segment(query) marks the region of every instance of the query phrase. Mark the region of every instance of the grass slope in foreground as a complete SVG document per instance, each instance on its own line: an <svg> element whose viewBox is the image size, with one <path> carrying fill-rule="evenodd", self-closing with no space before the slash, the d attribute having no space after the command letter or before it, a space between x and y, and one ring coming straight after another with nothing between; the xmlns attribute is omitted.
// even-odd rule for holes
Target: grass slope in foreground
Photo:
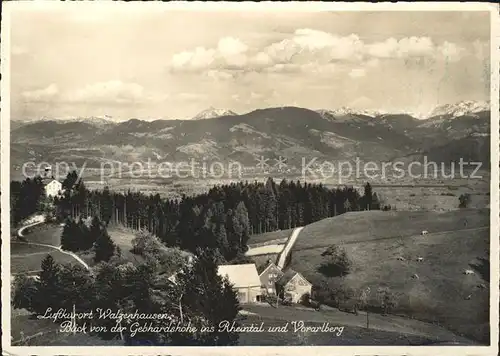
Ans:
<svg viewBox="0 0 500 356"><path fill-rule="evenodd" d="M484 271L489 270L489 266L482 265L481 259L486 257L489 249L489 210L464 209L458 211L442 213L432 212L385 212L379 211L350 213L316 222L304 228L293 249L290 267L304 274L306 278L316 285L326 282L332 286L341 286L358 290L370 287L375 299L377 287L388 287L398 295L398 304L393 313L440 324L450 330L481 342L489 343L489 276ZM353 262L352 272L344 277L327 277L318 271L324 260L321 254L331 244L343 245ZM463 275L464 269L476 269L475 275ZM428 230L430 235L420 236L421 230ZM487 289L477 288L481 283L486 283ZM404 257L406 261L397 260L398 255ZM423 257L423 262L417 262L416 257ZM419 275L418 280L411 277L415 274ZM467 218L467 228L463 225Z"/></svg>

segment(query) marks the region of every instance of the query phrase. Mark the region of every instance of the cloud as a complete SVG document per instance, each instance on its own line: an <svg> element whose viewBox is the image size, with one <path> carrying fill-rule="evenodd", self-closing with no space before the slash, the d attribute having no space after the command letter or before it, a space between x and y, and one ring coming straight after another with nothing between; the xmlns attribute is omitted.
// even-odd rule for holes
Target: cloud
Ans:
<svg viewBox="0 0 500 356"><path fill-rule="evenodd" d="M368 43L364 41L356 34L342 36L332 33L306 28L294 30L288 37L259 48L251 48L240 39L229 37L221 38L214 48L197 47L192 50L178 53L173 56L170 62L170 67L176 71L208 71L207 75L214 78L223 79L232 79L234 71L282 73L303 72L320 75L333 73L336 69L335 63L351 63L357 66L380 67L380 61L386 59L403 59L409 61L426 58L433 60L440 58L451 61L457 61L461 59L464 49L452 42L445 42L439 45L435 44L430 37L411 36L398 39L392 37L382 41ZM366 73L357 68L349 74L353 77L360 77Z"/></svg>
<svg viewBox="0 0 500 356"><path fill-rule="evenodd" d="M223 57L227 57L244 53L248 50L248 46L240 40L232 37L226 37L219 40L217 48L219 52Z"/></svg>
<svg viewBox="0 0 500 356"><path fill-rule="evenodd" d="M59 89L56 84L52 83L45 88L31 91L26 91L22 92L22 96L26 101L35 102L41 102L52 101L57 97L59 93Z"/></svg>
<svg viewBox="0 0 500 356"><path fill-rule="evenodd" d="M122 103L142 101L146 99L145 90L141 85L134 83L126 83L116 80L112 81L100 82L88 85L83 88L69 92L64 97L64 101L75 102L111 102Z"/></svg>
<svg viewBox="0 0 500 356"><path fill-rule="evenodd" d="M219 40L216 48L197 47L190 51L186 51L175 54L170 61L170 65L174 70L181 71L193 71L210 68L218 68L222 67L235 68L242 68L247 65L248 59L246 53L249 47L239 39L232 37L224 37Z"/></svg>
<svg viewBox="0 0 500 356"><path fill-rule="evenodd" d="M233 79L236 75L233 73L221 70L213 69L211 69L206 72L206 76L217 81L220 80L222 81L229 80Z"/></svg>
<svg viewBox="0 0 500 356"><path fill-rule="evenodd" d="M350 71L349 76L352 78L357 78L362 77L366 75L366 73L365 69L361 68L355 68Z"/></svg>
<svg viewBox="0 0 500 356"><path fill-rule="evenodd" d="M394 38L390 38L382 42L368 44L366 47L366 51L368 55L378 58L404 58L418 56L429 56L434 54L435 50L435 46L432 40L428 37L407 37L397 40Z"/></svg>
<svg viewBox="0 0 500 356"><path fill-rule="evenodd" d="M456 62L460 60L465 50L464 48L457 45L456 44L445 41L445 42L437 48L440 53L447 61Z"/></svg>
<svg viewBox="0 0 500 356"><path fill-rule="evenodd" d="M185 51L174 55L171 61L171 64L174 69L185 69L189 70L204 69L210 66L214 62L215 58L216 51L213 49L207 49L203 47L198 47L191 51Z"/></svg>
<svg viewBox="0 0 500 356"><path fill-rule="evenodd" d="M57 101L63 103L134 103L152 101L160 101L166 99L167 95L161 94L155 94L147 93L141 85L134 83L126 83L116 80L100 82L87 85L82 88L64 91L61 91L56 84L51 84L45 88L36 90L23 92L22 95L26 101L33 102L40 102Z"/></svg>

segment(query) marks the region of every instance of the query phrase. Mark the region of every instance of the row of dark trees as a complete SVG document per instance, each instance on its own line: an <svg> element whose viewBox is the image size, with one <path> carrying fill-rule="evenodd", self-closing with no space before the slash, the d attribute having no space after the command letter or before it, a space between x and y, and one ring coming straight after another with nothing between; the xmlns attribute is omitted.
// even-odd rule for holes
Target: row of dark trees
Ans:
<svg viewBox="0 0 500 356"><path fill-rule="evenodd" d="M11 181L10 187L11 217L11 224L14 226L18 225L21 221L42 210L45 199L45 195L44 186L41 177L36 177L32 179L28 178L21 182L19 181Z"/></svg>
<svg viewBox="0 0 500 356"><path fill-rule="evenodd" d="M228 281L217 274L218 250L204 250L197 253L198 257L191 267L185 268L177 274L175 283L169 282L167 274L158 273L158 263L152 258L138 265L126 264L100 263L92 273L78 265L60 265L49 255L44 259L37 279L26 276L17 277L14 283L13 304L15 308L24 308L38 315L44 315L48 309L57 310L62 309L67 312L86 313L92 312L92 318L89 314L84 318L77 318L73 321L79 325L86 323L87 331L98 326L106 328L89 333L105 339L121 338L127 345L144 345L211 346L234 345L238 343L238 333L219 329L219 324L225 320L231 322L235 321L240 307L236 295ZM196 327L196 331L190 330L183 332L176 331L142 332L132 335L130 325L135 322L148 326L189 325ZM122 330L113 330L117 325L117 320L110 318L99 318L99 310L134 314L136 310L143 314L168 316L164 318L130 319L125 318L118 323Z"/></svg>
<svg viewBox="0 0 500 356"><path fill-rule="evenodd" d="M226 258L230 259L244 251L251 235L301 226L349 211L376 209L381 208L376 195L372 191L371 186L366 183L364 196L352 187L330 189L320 184L310 184L283 180L277 185L271 177L265 182L243 182L213 187L206 193L191 197L184 196L180 199L163 199L158 195L148 195L130 192L125 193L111 192L107 187L100 191L89 191L82 180L77 180L77 173L70 173L63 183L65 190L64 195L55 201L60 219L96 216L106 224L120 224L136 230L145 229L157 236L168 246L176 246L192 252L199 248L219 248Z"/></svg>

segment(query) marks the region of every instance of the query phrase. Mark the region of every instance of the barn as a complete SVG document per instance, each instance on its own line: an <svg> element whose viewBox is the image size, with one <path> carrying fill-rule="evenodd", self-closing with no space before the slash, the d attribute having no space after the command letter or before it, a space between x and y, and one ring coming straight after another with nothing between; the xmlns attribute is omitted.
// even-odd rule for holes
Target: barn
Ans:
<svg viewBox="0 0 500 356"><path fill-rule="evenodd" d="M222 277L227 277L229 281L233 286L233 289L236 291L239 302L243 304L257 302L257 300L261 295L261 284L255 264L242 264L240 265L220 265L218 268L218 274Z"/></svg>

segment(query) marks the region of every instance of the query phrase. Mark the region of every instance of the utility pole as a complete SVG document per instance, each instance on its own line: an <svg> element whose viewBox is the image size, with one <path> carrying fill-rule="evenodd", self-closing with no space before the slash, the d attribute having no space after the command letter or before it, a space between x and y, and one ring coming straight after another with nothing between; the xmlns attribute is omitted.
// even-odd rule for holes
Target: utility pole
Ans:
<svg viewBox="0 0 500 356"><path fill-rule="evenodd" d="M75 281L73 281L73 313L72 317L73 335L77 334L76 333L76 309L75 298L76 296L74 295L75 287Z"/></svg>
<svg viewBox="0 0 500 356"><path fill-rule="evenodd" d="M369 286L366 289L362 291L362 292L360 300L363 305L364 307L365 305L366 313L366 328L369 329L369 316L368 303L368 299L371 291Z"/></svg>
<svg viewBox="0 0 500 356"><path fill-rule="evenodd" d="M73 326L73 335L77 334L76 333L76 310L75 303L73 303L73 324L72 322Z"/></svg>

